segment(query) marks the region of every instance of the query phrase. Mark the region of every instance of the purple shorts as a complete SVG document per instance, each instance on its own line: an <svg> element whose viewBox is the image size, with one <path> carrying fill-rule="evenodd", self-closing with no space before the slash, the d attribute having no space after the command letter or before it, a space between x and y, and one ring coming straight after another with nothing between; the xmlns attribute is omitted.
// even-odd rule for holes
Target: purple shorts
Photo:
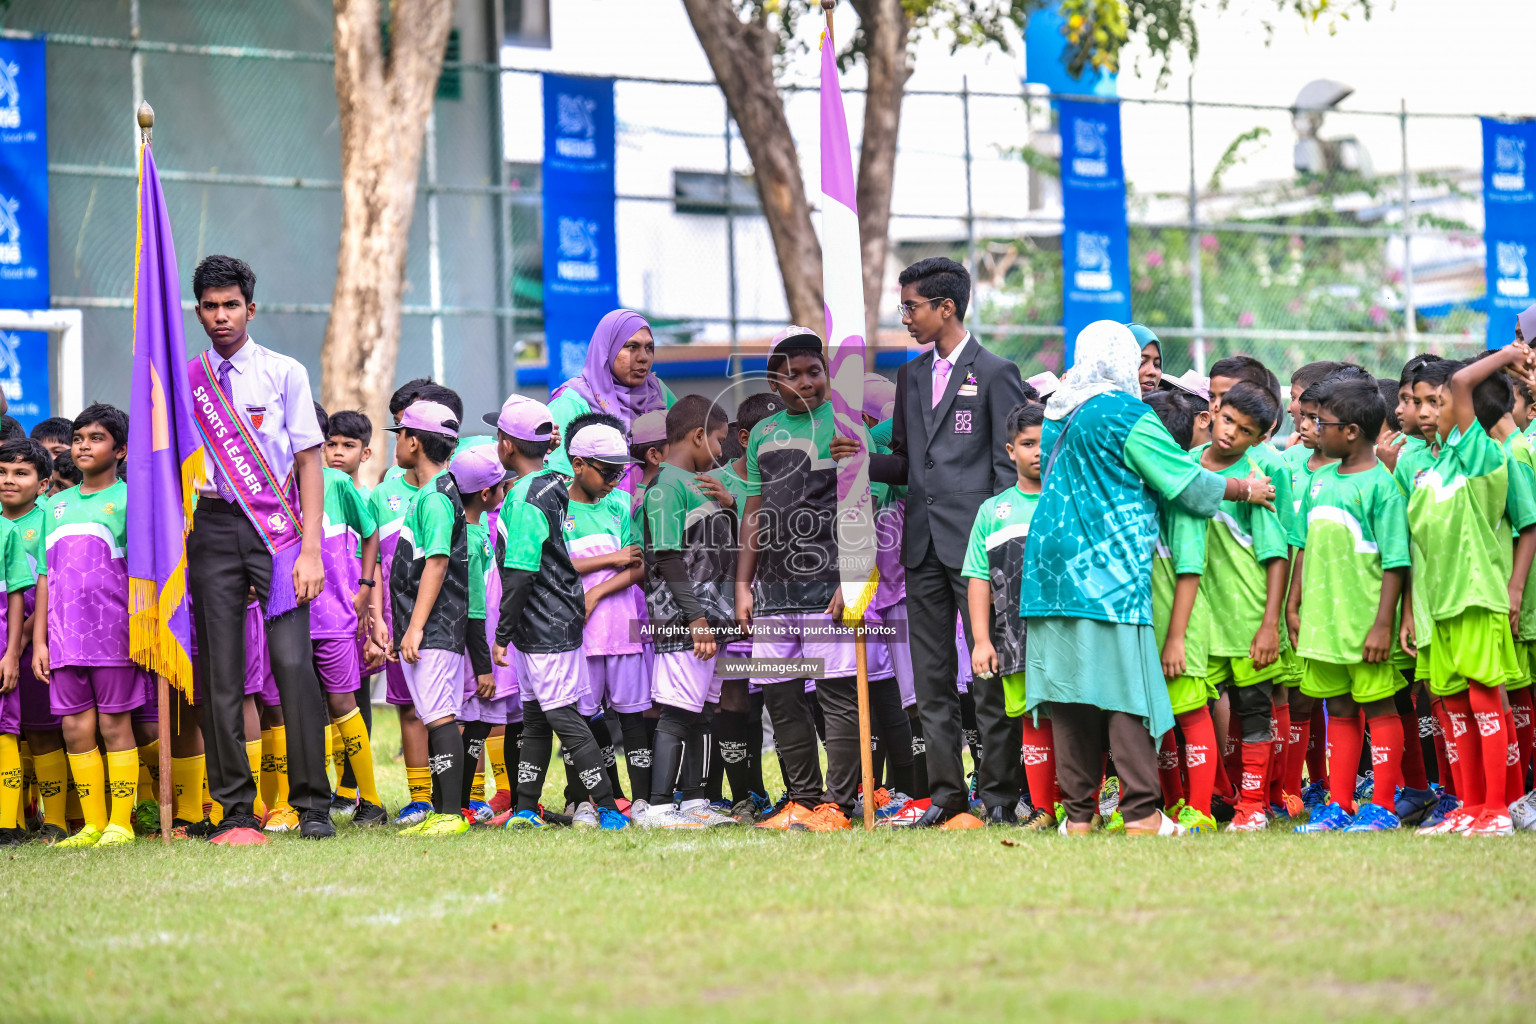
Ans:
<svg viewBox="0 0 1536 1024"><path fill-rule="evenodd" d="M61 730L61 722L58 716L51 711L49 685L37 679L31 668L29 647L23 654L18 691L20 695L20 725L23 730L43 732Z"/></svg>
<svg viewBox="0 0 1536 1024"><path fill-rule="evenodd" d="M701 661L690 651L657 654L651 693L654 703L700 712L706 703L718 702L721 688L721 681L716 674L713 660Z"/></svg>
<svg viewBox="0 0 1536 1024"><path fill-rule="evenodd" d="M521 703L515 691L510 695L481 698L476 695L477 679L470 661L467 656L464 660L464 698L459 717L459 721L488 723L495 725L502 725L523 720Z"/></svg>
<svg viewBox="0 0 1536 1024"><path fill-rule="evenodd" d="M400 706L411 706L413 703L400 662L386 662L385 668L386 680L386 702L391 705Z"/></svg>
<svg viewBox="0 0 1536 1024"><path fill-rule="evenodd" d="M915 706L915 675L912 662L910 643L905 640L894 641L886 645L900 693L903 708ZM883 618L886 623L907 623L907 611L904 601L884 610Z"/></svg>
<svg viewBox="0 0 1536 1024"><path fill-rule="evenodd" d="M150 724L158 723L160 710L157 685L155 678L152 674L141 670L140 675L144 693L144 703L131 714L133 723Z"/></svg>
<svg viewBox="0 0 1536 1024"><path fill-rule="evenodd" d="M53 713L61 716L76 714L92 708L104 713L119 713L130 712L144 704L144 688L140 672L135 666L68 666L51 668L50 707Z"/></svg>
<svg viewBox="0 0 1536 1024"><path fill-rule="evenodd" d="M755 621L752 654L753 659L788 660L821 660L824 666L818 678L840 678L856 675L856 655L850 632L831 639L816 638L816 631L825 631L832 626L831 617L823 612L765 617ZM755 680L761 684L770 684L796 678L806 678L808 674L786 676L765 676ZM814 634L810 639L801 634L808 630Z"/></svg>
<svg viewBox="0 0 1536 1024"><path fill-rule="evenodd" d="M248 606L245 627L245 680L244 695L257 697L265 707L280 707L279 694L268 656L265 622L259 603Z"/></svg>
<svg viewBox="0 0 1536 1024"><path fill-rule="evenodd" d="M589 689L587 678L587 659L580 648L569 651L548 653L525 653L513 647L521 701L535 703L546 712L580 702Z"/></svg>
<svg viewBox="0 0 1536 1024"><path fill-rule="evenodd" d="M313 656L316 672L326 693L352 693L360 687L357 643L351 638L315 638L313 642Z"/></svg>
<svg viewBox="0 0 1536 1024"><path fill-rule="evenodd" d="M20 692L19 687L5 694L0 695L0 734L19 735L21 730L21 707Z"/></svg>
<svg viewBox="0 0 1536 1024"><path fill-rule="evenodd" d="M414 666L402 660L399 664L418 717L423 723L428 724L444 718L457 716L463 703L464 693L465 657L463 653L434 649L420 650L420 659Z"/></svg>
<svg viewBox="0 0 1536 1024"><path fill-rule="evenodd" d="M582 715L590 717L602 706L623 713L643 712L652 706L650 683L643 654L637 652L629 654L591 655L586 656L588 679L588 698L580 702Z"/></svg>

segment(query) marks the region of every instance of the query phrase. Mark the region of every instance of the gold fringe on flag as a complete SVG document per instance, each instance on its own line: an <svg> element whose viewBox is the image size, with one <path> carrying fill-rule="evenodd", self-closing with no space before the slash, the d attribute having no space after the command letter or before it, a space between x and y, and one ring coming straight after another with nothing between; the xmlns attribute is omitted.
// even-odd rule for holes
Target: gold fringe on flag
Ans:
<svg viewBox="0 0 1536 1024"><path fill-rule="evenodd" d="M869 578L863 586L857 599L851 603L846 603L843 618L845 625L854 625L865 617L868 608L876 594L880 576L878 569L873 569Z"/></svg>

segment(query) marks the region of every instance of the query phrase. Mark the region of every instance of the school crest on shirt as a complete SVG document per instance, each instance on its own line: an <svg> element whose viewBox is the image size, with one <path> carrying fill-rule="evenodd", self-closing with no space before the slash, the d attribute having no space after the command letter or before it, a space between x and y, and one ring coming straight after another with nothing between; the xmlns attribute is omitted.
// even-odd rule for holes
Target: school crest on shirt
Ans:
<svg viewBox="0 0 1536 1024"><path fill-rule="evenodd" d="M999 502L995 510L996 518L1000 520L1006 520L1010 514L1012 509L1011 502Z"/></svg>
<svg viewBox="0 0 1536 1024"><path fill-rule="evenodd" d="M568 533L574 529L574 516L570 515L567 515L562 524L562 531Z"/></svg>
<svg viewBox="0 0 1536 1024"><path fill-rule="evenodd" d="M254 429L260 429L264 420L265 410L265 406L246 406L245 408Z"/></svg>
<svg viewBox="0 0 1536 1024"><path fill-rule="evenodd" d="M399 495L390 495L387 500L387 505L392 512L397 512L401 510L402 502Z"/></svg>
<svg viewBox="0 0 1536 1024"><path fill-rule="evenodd" d="M59 503L54 506L53 513L55 520L60 519L65 514L67 507L67 503Z"/></svg>
<svg viewBox="0 0 1536 1024"><path fill-rule="evenodd" d="M1322 482L1317 480L1313 485L1310 491L1311 497L1316 498L1322 489Z"/></svg>
<svg viewBox="0 0 1536 1024"><path fill-rule="evenodd" d="M108 503L103 506L102 510L103 514L111 515L116 511L115 503Z"/></svg>

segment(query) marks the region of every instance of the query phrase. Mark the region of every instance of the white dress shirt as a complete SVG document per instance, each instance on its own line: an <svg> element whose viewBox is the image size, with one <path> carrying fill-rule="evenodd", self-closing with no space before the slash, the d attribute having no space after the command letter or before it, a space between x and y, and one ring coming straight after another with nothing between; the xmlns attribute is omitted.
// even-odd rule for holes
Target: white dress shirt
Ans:
<svg viewBox="0 0 1536 1024"><path fill-rule="evenodd" d="M248 336L245 342L229 360L230 404L249 430L274 476L281 482L293 470L295 453L319 446L324 442L315 411L307 370L295 359L260 345ZM198 490L202 496L219 497L217 484L220 474L214 451L204 446L211 479ZM212 370L212 383L217 387L219 370L224 358L210 347L208 354Z"/></svg>

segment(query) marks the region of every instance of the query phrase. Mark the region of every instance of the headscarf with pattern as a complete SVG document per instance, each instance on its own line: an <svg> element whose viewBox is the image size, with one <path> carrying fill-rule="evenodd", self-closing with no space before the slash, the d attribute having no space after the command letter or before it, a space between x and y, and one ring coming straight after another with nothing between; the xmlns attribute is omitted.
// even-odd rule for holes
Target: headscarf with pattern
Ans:
<svg viewBox="0 0 1536 1024"><path fill-rule="evenodd" d="M1119 391L1140 398L1139 368L1141 348L1132 332L1123 324L1108 320L1101 320L1088 324L1077 337L1073 364L1062 378L1059 387L1047 401L1045 417L1054 420L1064 419L1083 403L1096 395Z"/></svg>

